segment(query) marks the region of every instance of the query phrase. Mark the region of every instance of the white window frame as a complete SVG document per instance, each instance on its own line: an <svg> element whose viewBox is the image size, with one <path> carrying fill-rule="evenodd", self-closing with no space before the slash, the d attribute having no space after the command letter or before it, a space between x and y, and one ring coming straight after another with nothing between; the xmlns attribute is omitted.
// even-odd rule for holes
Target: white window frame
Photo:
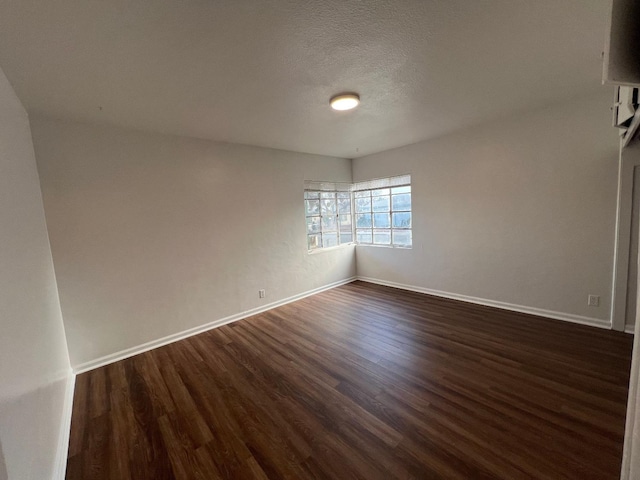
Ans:
<svg viewBox="0 0 640 480"><path fill-rule="evenodd" d="M309 252L315 252L347 245L354 243L353 216L353 198L351 194L351 185L346 183L320 182L305 182L305 223L307 243L307 248ZM335 202L335 213L327 215L322 213L322 195L332 194ZM329 216L335 217L335 230L324 231L324 225L323 218ZM338 195L344 195L348 196L349 201L348 205L349 209L348 213L341 212ZM336 245L324 246L325 233L330 235L335 232L336 236ZM309 213L308 203L316 200L316 198L308 198L317 195L319 203L317 212ZM319 218L319 229L310 232L309 225L309 218ZM341 227L340 221L343 216L350 216L348 231ZM322 243L318 246L312 247L311 237L320 237Z"/></svg>
<svg viewBox="0 0 640 480"><path fill-rule="evenodd" d="M353 211L354 238L357 245L361 245L408 249L412 249L412 233L413 221L411 195L411 186L409 182L408 184L398 185L380 188L363 188L358 190L354 190L353 197L354 206ZM409 195L409 206L406 208L394 208L394 196ZM409 226L394 226L394 214L409 214ZM375 211L374 203L375 199L384 198L388 198L389 211ZM369 198L369 210L359 212L357 207L358 203L358 198ZM370 222L371 226L361 227L358 226L358 215L370 215ZM408 233L409 239L408 243L393 242L397 236L393 233ZM381 215L387 214L388 226L384 226L376 225L376 214ZM371 242L359 240L358 234L366 231L370 232ZM388 232L389 238L389 243L376 242L376 235L386 235ZM394 193L394 190L405 190L401 192ZM368 195L360 196L364 193L368 193Z"/></svg>
<svg viewBox="0 0 640 480"><path fill-rule="evenodd" d="M351 184L347 183L310 181L305 181L304 198L305 224L308 252L312 253L354 244L359 245L393 248L412 249L413 214L411 199L411 175L405 175L399 176L384 178ZM357 217L355 196L359 193L369 192L369 198L373 200L372 191L388 189L389 212L374 212L372 204L369 212L362 212L371 214L371 227L357 227ZM308 202L321 198L322 194L333 193L336 207L335 217L337 244L324 247L323 226L322 203L318 202L318 210L310 212ZM409 192L396 194L396 195L409 194L409 207L404 209L393 209L393 189L408 187ZM347 214L339 212L338 193L343 194L348 193L350 200L350 212ZM394 213L409 213L409 227L393 227ZM389 213L389 227L375 228L374 213ZM340 215L350 215L350 228L349 233L350 241L343 241L342 236L348 232L340 227ZM357 231L371 230L371 243L357 242ZM394 243L395 233L399 231L409 232L409 243ZM374 243L374 235L389 232L389 243ZM319 218L319 229L311 231L309 227L309 218ZM319 238L321 239L321 245L312 247L311 237ZM334 230L330 230L326 233L333 234Z"/></svg>

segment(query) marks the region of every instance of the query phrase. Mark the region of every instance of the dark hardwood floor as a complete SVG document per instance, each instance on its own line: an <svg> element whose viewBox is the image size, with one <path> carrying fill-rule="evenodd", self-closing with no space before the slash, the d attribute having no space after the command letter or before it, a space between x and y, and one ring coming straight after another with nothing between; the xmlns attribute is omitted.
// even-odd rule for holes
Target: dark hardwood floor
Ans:
<svg viewBox="0 0 640 480"><path fill-rule="evenodd" d="M78 376L75 394L67 474L67 479L308 479L395 479L619 479L632 336L363 283L355 282Z"/></svg>

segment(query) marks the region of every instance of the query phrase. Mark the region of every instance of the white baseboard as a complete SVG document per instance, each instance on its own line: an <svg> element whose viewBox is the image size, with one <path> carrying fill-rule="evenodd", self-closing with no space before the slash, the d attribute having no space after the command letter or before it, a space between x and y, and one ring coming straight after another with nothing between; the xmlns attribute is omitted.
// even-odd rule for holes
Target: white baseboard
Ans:
<svg viewBox="0 0 640 480"><path fill-rule="evenodd" d="M606 329L611 329L611 321L554 311L491 300L436 290L420 287L408 285L367 277L358 276L357 279L361 281L427 294L450 299L508 310L523 313L585 325Z"/></svg>
<svg viewBox="0 0 640 480"><path fill-rule="evenodd" d="M66 471L68 454L73 401L75 386L75 380L76 376L71 369L66 380L65 394L63 408L63 414L62 418L54 468L54 479L59 480L64 480L66 475Z"/></svg>
<svg viewBox="0 0 640 480"><path fill-rule="evenodd" d="M155 340L133 347L87 362L74 366L74 373L80 374L136 355L183 339L245 318L301 299L354 281L358 278L356 276L345 279L274 302L249 310L223 318Z"/></svg>
<svg viewBox="0 0 640 480"><path fill-rule="evenodd" d="M630 334L634 334L635 330L635 325L627 325L629 324L625 325L624 332Z"/></svg>

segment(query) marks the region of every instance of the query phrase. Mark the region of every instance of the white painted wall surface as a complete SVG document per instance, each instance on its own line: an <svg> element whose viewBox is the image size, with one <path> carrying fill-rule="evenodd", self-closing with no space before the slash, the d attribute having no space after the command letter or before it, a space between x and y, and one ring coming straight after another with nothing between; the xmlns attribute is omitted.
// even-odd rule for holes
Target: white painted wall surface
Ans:
<svg viewBox="0 0 640 480"><path fill-rule="evenodd" d="M27 114L3 73L0 70L0 479L41 480L53 477L61 433L68 427L63 420L65 389L70 373L70 368L39 183Z"/></svg>
<svg viewBox="0 0 640 480"><path fill-rule="evenodd" d="M412 194L414 218L413 249L406 250L359 246L357 252L357 275L418 287L594 319L604 323L609 322L615 227L618 149L618 137L610 121L611 91L604 87L601 94L484 124L451 135L354 160L353 165L354 181L408 173L412 174ZM600 307L587 307L588 294L601 295Z"/></svg>
<svg viewBox="0 0 640 480"><path fill-rule="evenodd" d="M351 181L351 161L347 160L133 131L116 128L36 118L32 120L33 136L72 365L78 366L101 357L354 276L355 262L352 246L314 254L307 254L302 184L305 179ZM265 299L258 298L259 288L267 290Z"/></svg>

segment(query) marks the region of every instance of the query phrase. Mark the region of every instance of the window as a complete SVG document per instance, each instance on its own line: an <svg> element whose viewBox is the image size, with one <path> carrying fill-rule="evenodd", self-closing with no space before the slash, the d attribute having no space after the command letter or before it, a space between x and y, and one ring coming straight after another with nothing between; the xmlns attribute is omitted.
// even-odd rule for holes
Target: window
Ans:
<svg viewBox="0 0 640 480"><path fill-rule="evenodd" d="M409 174L399 177L395 177L351 184L305 182L305 209L308 250L313 250L332 247L349 243L407 248L412 246L411 180Z"/></svg>
<svg viewBox="0 0 640 480"><path fill-rule="evenodd" d="M327 191L307 189L305 193L305 207L308 250L332 247L353 242L353 230L351 210L352 199L350 191Z"/></svg>
<svg viewBox="0 0 640 480"><path fill-rule="evenodd" d="M355 225L356 243L400 247L411 247L412 243L411 185L393 187L361 190L354 192L355 216Z"/></svg>

